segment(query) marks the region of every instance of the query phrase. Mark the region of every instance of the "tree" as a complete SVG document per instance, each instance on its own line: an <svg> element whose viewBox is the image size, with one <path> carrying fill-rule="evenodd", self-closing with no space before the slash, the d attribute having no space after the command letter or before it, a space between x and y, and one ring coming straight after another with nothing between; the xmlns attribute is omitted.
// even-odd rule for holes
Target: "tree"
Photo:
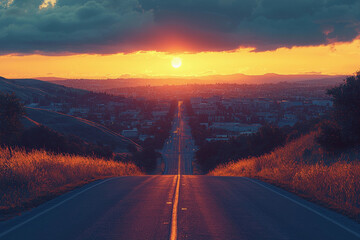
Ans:
<svg viewBox="0 0 360 240"><path fill-rule="evenodd" d="M11 156L12 154L10 147L14 144L18 137L22 129L21 119L25 113L24 107L17 97L16 97L14 93L10 94L6 93L6 94L0 92L0 139L1 143L7 145L9 149Z"/></svg>
<svg viewBox="0 0 360 240"><path fill-rule="evenodd" d="M352 146L360 144L360 72L358 72L353 76L347 77L344 81L344 83L338 86L328 90L328 94L332 96L334 105L334 119L340 128L341 138L347 146Z"/></svg>
<svg viewBox="0 0 360 240"><path fill-rule="evenodd" d="M319 130L320 128L319 134L317 137L317 141L322 147L322 148L328 152L337 152L343 149L345 146L342 136L341 130L339 126L336 122L327 120L329 121L323 121L319 126Z"/></svg>
<svg viewBox="0 0 360 240"><path fill-rule="evenodd" d="M276 148L277 147L281 146L285 143L286 137L280 128L269 125L265 125L260 128L258 132L249 137L249 147L253 156L259 156L265 153L270 152Z"/></svg>
<svg viewBox="0 0 360 240"><path fill-rule="evenodd" d="M46 127L46 126L41 125L39 126L35 126L31 128L24 131L23 132L21 140L21 145L27 148L32 149L44 149L48 151L59 153L60 152L65 152L68 144L67 140L64 136L57 132Z"/></svg>
<svg viewBox="0 0 360 240"><path fill-rule="evenodd" d="M282 130L276 127L269 125L267 125L260 128L258 132L250 135L241 135L236 138L229 141L223 142L218 141L208 142L204 141L204 142L196 153L196 158L203 171L207 172L213 169L217 166L221 164L225 164L231 161L242 159L246 158L250 156L259 156L272 151L277 147L282 146L285 142L286 137Z"/></svg>
<svg viewBox="0 0 360 240"><path fill-rule="evenodd" d="M155 149L150 147L146 147L140 152L133 153L133 158L136 164L141 168L150 173L156 169L157 161L158 156L159 158L159 153L155 151Z"/></svg>
<svg viewBox="0 0 360 240"><path fill-rule="evenodd" d="M72 135L64 135L43 125L40 125L24 130L22 134L21 141L19 141L19 145L28 149L43 149L49 152L60 153L64 153L80 155L85 156L93 156L101 158L110 159L114 156L111 147L104 145L100 143L95 144L86 142L80 138L76 136Z"/></svg>

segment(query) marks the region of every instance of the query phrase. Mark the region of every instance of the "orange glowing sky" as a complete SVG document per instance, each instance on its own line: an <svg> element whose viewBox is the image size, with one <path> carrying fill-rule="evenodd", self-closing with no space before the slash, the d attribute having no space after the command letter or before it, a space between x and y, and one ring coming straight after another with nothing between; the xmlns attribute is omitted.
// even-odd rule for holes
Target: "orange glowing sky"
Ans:
<svg viewBox="0 0 360 240"><path fill-rule="evenodd" d="M325 46L319 46L283 48L271 51L253 52L251 48L243 48L233 51L207 52L174 54L152 51L145 51L125 54L121 53L105 55L91 54L79 54L63 56L23 55L0 55L0 75L9 78L59 77L68 78L97 78L142 77L168 77L226 75L241 73L249 75L259 75L267 73L288 74L295 74L318 73L330 75L345 74L351 74L359 69L360 57L360 38L348 43L337 43ZM178 69L172 67L171 60L175 57L180 57L183 65Z"/></svg>
<svg viewBox="0 0 360 240"><path fill-rule="evenodd" d="M257 75L272 73L285 75L304 74L345 75L351 74L358 70L360 55L360 1L333 0L329 1L314 1L294 0L290 1L258 0L193 0L189 1L167 0L83 0L79 1L63 0L0 0L0 75L9 78L25 78L48 77L105 79L110 78L138 78L195 77L217 75L232 75L236 74ZM175 68L171 61L176 57L181 59L181 67Z"/></svg>

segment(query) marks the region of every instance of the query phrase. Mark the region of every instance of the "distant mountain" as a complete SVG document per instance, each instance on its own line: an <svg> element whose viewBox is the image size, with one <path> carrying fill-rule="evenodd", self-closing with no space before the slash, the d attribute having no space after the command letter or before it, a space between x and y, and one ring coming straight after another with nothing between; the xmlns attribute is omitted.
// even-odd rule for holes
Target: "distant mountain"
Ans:
<svg viewBox="0 0 360 240"><path fill-rule="evenodd" d="M332 75L312 74L290 75L283 75L272 73L268 73L263 75L246 75L242 74L226 75L218 75L214 76L204 77L201 79L207 79L212 80L217 82L224 81L228 83L251 84L259 84L272 83L287 82L292 83L290 82L309 81L317 80L320 81L330 79L337 81L341 81L345 76L341 75Z"/></svg>
<svg viewBox="0 0 360 240"><path fill-rule="evenodd" d="M324 83L333 82L339 82L346 76L340 75L333 76L333 75L310 74L298 75L282 75L269 73L264 75L246 75L242 74L226 75L218 75L199 77L185 77L167 78L163 77L155 78L132 78L124 79L126 78L101 80L89 79L73 79L50 81L52 82L69 87L101 92L109 89L142 86L152 86L175 85L198 84L213 84L220 83L243 84L257 84L272 83L287 82L310 81L316 80L319 84L322 80Z"/></svg>
<svg viewBox="0 0 360 240"><path fill-rule="evenodd" d="M45 81L43 81L32 79L12 79L0 78L0 91L10 93L15 93L18 97L24 101L30 102L34 100L35 98L40 99L43 97L50 96L54 97L58 96L63 97L67 93L87 93L87 91L80 89L75 89Z"/></svg>
<svg viewBox="0 0 360 240"><path fill-rule="evenodd" d="M62 80L66 80L66 78L52 77L37 77L33 79L35 79L45 81L55 81Z"/></svg>

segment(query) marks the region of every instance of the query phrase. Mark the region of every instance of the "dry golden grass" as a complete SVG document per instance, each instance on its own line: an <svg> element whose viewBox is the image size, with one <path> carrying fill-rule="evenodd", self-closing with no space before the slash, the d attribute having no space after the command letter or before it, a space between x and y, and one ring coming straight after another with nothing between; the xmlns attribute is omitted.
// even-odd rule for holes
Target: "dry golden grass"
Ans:
<svg viewBox="0 0 360 240"><path fill-rule="evenodd" d="M9 213L19 212L25 209L30 208L69 190L94 180L110 177L129 175L140 175L142 174L138 167L131 163L123 163L87 157L58 154L52 154L45 151L34 151L27 153L23 150L13 149L13 155L11 158L8 149L0 148L0 215L4 216Z"/></svg>
<svg viewBox="0 0 360 240"><path fill-rule="evenodd" d="M360 221L360 170L359 153L355 151L344 153L340 156L332 156L322 152L319 146L315 141L316 133L311 133L300 138L290 143L283 147L263 156L240 160L238 162L232 163L218 167L209 174L219 176L241 176L257 178L271 183L280 186L301 196L343 213Z"/></svg>

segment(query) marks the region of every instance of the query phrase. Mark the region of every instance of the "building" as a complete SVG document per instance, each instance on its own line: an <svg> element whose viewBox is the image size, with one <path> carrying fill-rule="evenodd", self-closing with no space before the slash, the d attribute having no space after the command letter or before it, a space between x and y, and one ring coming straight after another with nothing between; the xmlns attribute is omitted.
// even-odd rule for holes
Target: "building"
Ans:
<svg viewBox="0 0 360 240"><path fill-rule="evenodd" d="M123 130L121 134L122 135L125 137L130 138L137 138L139 135L138 129L136 128L135 128L131 130Z"/></svg>
<svg viewBox="0 0 360 240"><path fill-rule="evenodd" d="M247 124L232 122L214 122L211 126L210 128L215 129L221 129L227 131L236 133L240 135L243 134L251 134L256 133L261 126L261 124Z"/></svg>

